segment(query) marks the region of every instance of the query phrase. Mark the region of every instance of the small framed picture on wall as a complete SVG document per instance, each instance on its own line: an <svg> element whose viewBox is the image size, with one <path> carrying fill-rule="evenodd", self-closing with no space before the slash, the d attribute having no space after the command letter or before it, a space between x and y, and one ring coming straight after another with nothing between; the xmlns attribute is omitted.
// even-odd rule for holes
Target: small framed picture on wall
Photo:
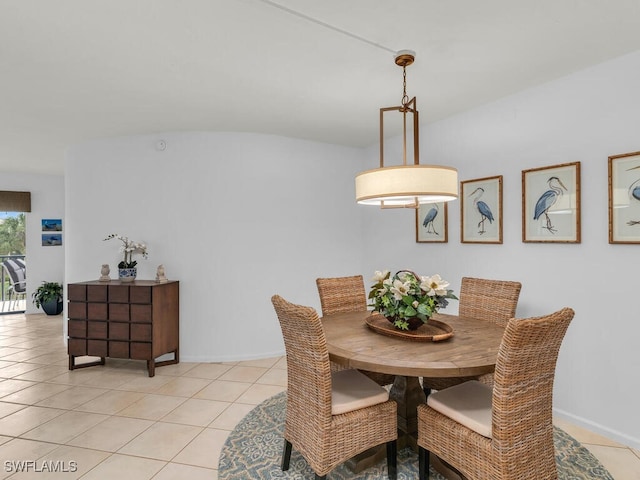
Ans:
<svg viewBox="0 0 640 480"><path fill-rule="evenodd" d="M42 219L41 222L43 232L58 232L62 231L62 219Z"/></svg>
<svg viewBox="0 0 640 480"><path fill-rule="evenodd" d="M612 156L608 157L609 207L609 243L613 244L620 243L636 244L640 243L640 152L635 152Z"/></svg>
<svg viewBox="0 0 640 480"><path fill-rule="evenodd" d="M580 162L575 162L526 170L522 172L522 218L523 242L574 243L580 243Z"/></svg>
<svg viewBox="0 0 640 480"><path fill-rule="evenodd" d="M460 197L461 219L461 243L482 243L503 244L502 229L502 176L489 177L461 182Z"/></svg>
<svg viewBox="0 0 640 480"><path fill-rule="evenodd" d="M42 234L42 241L41 245L44 246L61 246L62 244L62 235L60 234Z"/></svg>
<svg viewBox="0 0 640 480"><path fill-rule="evenodd" d="M448 211L446 202L430 203L420 204L416 211L416 243L448 243Z"/></svg>

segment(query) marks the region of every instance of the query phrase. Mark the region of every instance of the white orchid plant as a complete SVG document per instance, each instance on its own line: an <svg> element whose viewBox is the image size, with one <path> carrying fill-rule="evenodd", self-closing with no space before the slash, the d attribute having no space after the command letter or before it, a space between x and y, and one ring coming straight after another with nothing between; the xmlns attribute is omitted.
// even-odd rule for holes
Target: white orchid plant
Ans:
<svg viewBox="0 0 640 480"><path fill-rule="evenodd" d="M148 256L147 247L145 243L136 242L132 241L127 237L116 234L110 234L103 240L105 241L113 239L117 239L121 241L123 245L121 246L119 251L124 255L123 261L119 262L118 267L119 269L128 268L135 268L138 262L132 259L134 254L140 254L145 260Z"/></svg>
<svg viewBox="0 0 640 480"><path fill-rule="evenodd" d="M436 274L432 276L419 276L412 272L403 270L391 276L389 271L376 271L372 280L375 282L370 291L368 297L372 302L369 306L387 318L400 330L409 330L409 319L418 317L424 323L441 308L445 308L448 304L448 299L457 299L452 290L448 289L449 283Z"/></svg>

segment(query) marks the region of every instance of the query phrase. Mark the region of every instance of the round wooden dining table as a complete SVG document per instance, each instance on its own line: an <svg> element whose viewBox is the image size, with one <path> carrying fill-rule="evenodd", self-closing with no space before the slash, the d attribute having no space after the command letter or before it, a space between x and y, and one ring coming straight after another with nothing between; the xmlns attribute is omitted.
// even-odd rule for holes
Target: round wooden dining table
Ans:
<svg viewBox="0 0 640 480"><path fill-rule="evenodd" d="M453 329L453 336L443 341L414 341L398 337L384 335L369 328L364 320L373 313L370 310L326 315L322 319L330 360L345 367L396 375L389 396L398 403L398 428L402 434L401 443L416 448L417 430L417 406L427 400L419 382L419 377L459 377L476 376L494 371L498 351L504 331L503 327L487 321L453 315L437 314L433 318L446 323Z"/></svg>

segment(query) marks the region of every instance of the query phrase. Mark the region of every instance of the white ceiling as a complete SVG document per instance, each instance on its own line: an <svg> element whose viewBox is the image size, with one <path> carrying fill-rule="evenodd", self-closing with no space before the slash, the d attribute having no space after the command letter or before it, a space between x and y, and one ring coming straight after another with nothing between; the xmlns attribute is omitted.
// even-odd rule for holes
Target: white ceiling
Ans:
<svg viewBox="0 0 640 480"><path fill-rule="evenodd" d="M172 131L201 130L261 132L354 146L372 145L378 140L378 108L399 104L402 94L401 69L394 64L392 51L409 48L417 52L415 64L408 68L408 95L417 97L422 123L436 120L607 60L640 49L640 0L135 0L0 0L0 171L63 173L65 147L93 138Z"/></svg>

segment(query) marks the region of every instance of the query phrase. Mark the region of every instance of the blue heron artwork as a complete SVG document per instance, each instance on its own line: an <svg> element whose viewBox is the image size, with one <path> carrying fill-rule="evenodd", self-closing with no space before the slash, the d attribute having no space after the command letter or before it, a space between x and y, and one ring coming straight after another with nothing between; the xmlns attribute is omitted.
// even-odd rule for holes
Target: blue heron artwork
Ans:
<svg viewBox="0 0 640 480"><path fill-rule="evenodd" d="M434 221L438 214L439 210L438 204L434 203L432 208L428 210L426 214L422 223L423 227L426 228L426 233L432 233L438 235L440 234L435 230Z"/></svg>
<svg viewBox="0 0 640 480"><path fill-rule="evenodd" d="M633 182L630 186L628 191L629 197L633 200L640 201L640 178ZM631 220L627 222L627 225L632 226L640 224L640 220ZM639 166L626 170L628 171L640 169L640 166Z"/></svg>
<svg viewBox="0 0 640 480"><path fill-rule="evenodd" d="M473 199L473 203L478 212L480 216L480 221L477 226L478 228L478 233L481 235L486 232L485 225L485 221L488 220L490 224L494 221L494 217L490 208L485 201L480 200L485 191L482 187L478 187L468 196L470 197L476 195Z"/></svg>
<svg viewBox="0 0 640 480"><path fill-rule="evenodd" d="M541 228L544 228L554 235L558 231L553 225L549 216L548 213L551 208L563 195L564 191L569 191L558 177L553 176L548 179L549 189L542 194L535 205L534 216L534 220L539 220L544 214L545 220L545 225Z"/></svg>

